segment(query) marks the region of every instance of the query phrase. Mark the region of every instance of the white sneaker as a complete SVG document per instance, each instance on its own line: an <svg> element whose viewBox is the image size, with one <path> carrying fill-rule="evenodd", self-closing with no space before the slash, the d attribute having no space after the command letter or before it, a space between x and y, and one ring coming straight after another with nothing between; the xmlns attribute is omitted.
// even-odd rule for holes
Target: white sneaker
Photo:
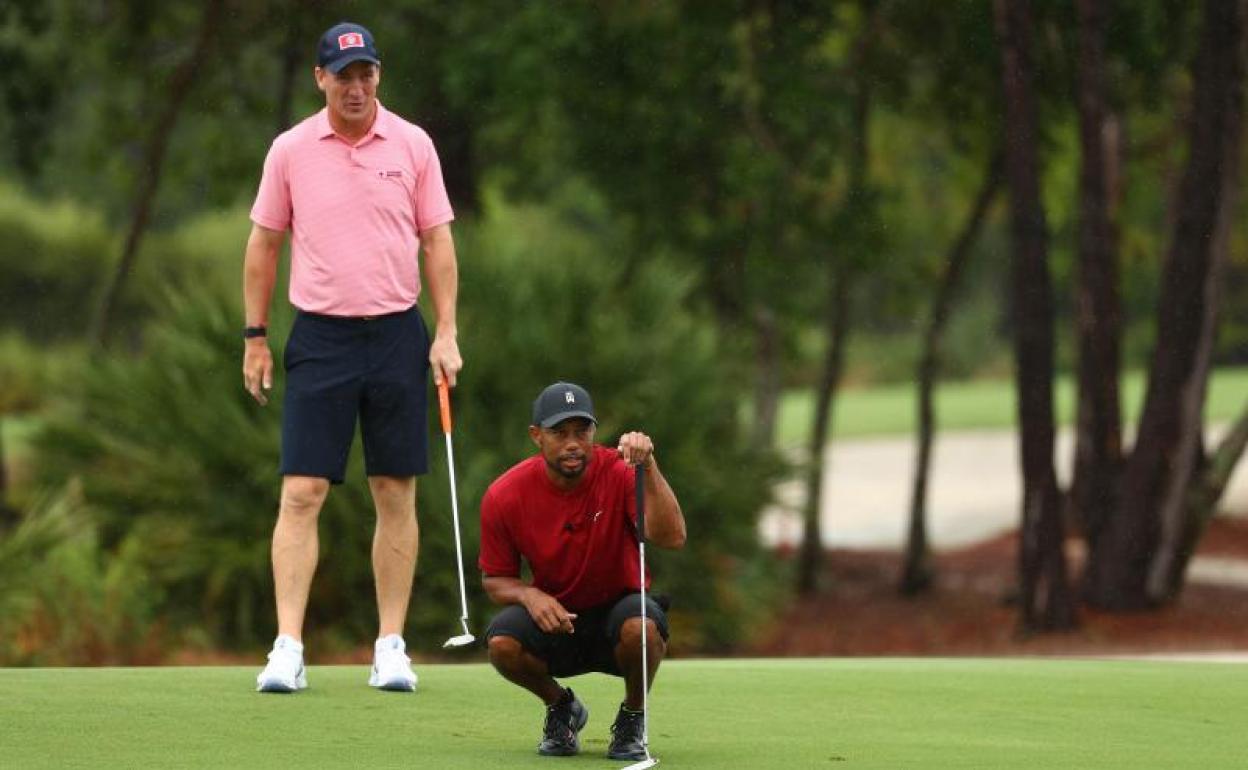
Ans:
<svg viewBox="0 0 1248 770"><path fill-rule="evenodd" d="M303 659L303 645L288 635L281 635L275 640L272 650L268 655L268 663L264 669L257 677L257 691L262 692L289 693L308 687Z"/></svg>
<svg viewBox="0 0 1248 770"><path fill-rule="evenodd" d="M410 665L410 659L405 653L405 642L398 634L392 634L375 641L374 661L369 680L369 685L384 690L410 692L416 688L417 677Z"/></svg>

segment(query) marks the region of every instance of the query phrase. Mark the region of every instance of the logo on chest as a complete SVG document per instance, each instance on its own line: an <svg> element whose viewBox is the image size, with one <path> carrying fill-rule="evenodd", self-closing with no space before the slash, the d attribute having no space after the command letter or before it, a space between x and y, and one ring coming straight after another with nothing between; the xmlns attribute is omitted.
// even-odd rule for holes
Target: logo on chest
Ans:
<svg viewBox="0 0 1248 770"><path fill-rule="evenodd" d="M383 179L402 179L403 175L403 170L378 170L377 173L378 178Z"/></svg>
<svg viewBox="0 0 1248 770"><path fill-rule="evenodd" d="M562 528L564 532L572 533L577 531L585 525L592 525L596 523L604 511L600 509L593 513L580 515L576 521L569 521L564 524Z"/></svg>

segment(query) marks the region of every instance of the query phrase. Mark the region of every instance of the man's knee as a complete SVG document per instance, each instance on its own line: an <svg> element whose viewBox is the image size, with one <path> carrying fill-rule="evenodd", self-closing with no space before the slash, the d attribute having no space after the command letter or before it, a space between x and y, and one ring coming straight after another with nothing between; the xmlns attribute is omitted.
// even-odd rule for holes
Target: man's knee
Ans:
<svg viewBox="0 0 1248 770"><path fill-rule="evenodd" d="M330 484L327 479L317 477L299 476L285 476L281 492L280 514L303 518L315 518L328 495Z"/></svg>
<svg viewBox="0 0 1248 770"><path fill-rule="evenodd" d="M415 503L416 481L415 477L369 476L368 481L378 515L384 520L407 521L415 515Z"/></svg>
<svg viewBox="0 0 1248 770"><path fill-rule="evenodd" d="M626 648L636 649L640 647L642 632L642 618L638 616L626 619L620 627L619 640L620 645ZM647 646L650 651L662 651L666 646L661 632L654 618L646 618L646 626Z"/></svg>
<svg viewBox="0 0 1248 770"><path fill-rule="evenodd" d="M519 640L513 637L501 634L490 637L487 644L489 659L494 667L501 670L512 670L519 667L524 650Z"/></svg>

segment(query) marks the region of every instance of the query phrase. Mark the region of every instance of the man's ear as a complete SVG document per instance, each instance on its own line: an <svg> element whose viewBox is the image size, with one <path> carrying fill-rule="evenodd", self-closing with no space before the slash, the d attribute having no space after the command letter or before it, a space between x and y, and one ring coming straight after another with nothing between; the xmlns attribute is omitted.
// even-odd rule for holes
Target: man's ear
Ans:
<svg viewBox="0 0 1248 770"><path fill-rule="evenodd" d="M541 443L540 440L541 430L538 426L532 425L529 428L529 434L534 444L540 447Z"/></svg>
<svg viewBox="0 0 1248 770"><path fill-rule="evenodd" d="M325 89L323 83L323 78L329 76L327 72L317 65L313 70L314 80L318 89L323 92Z"/></svg>

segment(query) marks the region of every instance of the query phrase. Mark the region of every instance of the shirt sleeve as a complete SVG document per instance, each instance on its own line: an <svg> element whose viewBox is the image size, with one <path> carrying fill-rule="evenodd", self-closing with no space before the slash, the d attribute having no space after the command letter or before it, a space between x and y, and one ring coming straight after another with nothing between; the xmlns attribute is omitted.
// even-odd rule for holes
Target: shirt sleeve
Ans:
<svg viewBox="0 0 1248 770"><path fill-rule="evenodd" d="M439 158L432 142L428 140L423 164L419 171L414 203L415 217L418 233L454 220L454 215L445 186Z"/></svg>
<svg viewBox="0 0 1248 770"><path fill-rule="evenodd" d="M288 172L287 152L279 137L271 146L266 158L262 176L256 198L252 208L250 218L256 224L275 231L284 231L291 226L292 210Z"/></svg>
<svg viewBox="0 0 1248 770"><path fill-rule="evenodd" d="M493 488L486 491L481 504L480 551L478 566L485 575L497 577L519 577L521 556L506 525L505 506L501 501Z"/></svg>

